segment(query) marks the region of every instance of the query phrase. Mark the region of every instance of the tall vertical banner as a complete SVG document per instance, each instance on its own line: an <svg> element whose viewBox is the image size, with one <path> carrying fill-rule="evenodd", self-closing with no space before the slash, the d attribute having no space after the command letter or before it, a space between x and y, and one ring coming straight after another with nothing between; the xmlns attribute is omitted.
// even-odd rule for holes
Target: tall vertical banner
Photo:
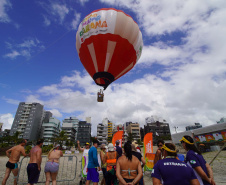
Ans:
<svg viewBox="0 0 226 185"><path fill-rule="evenodd" d="M113 135L112 142L113 146L115 146L115 143L118 139L120 141L120 145L118 146L122 147L122 143L123 131L118 131Z"/></svg>
<svg viewBox="0 0 226 185"><path fill-rule="evenodd" d="M143 155L145 159L146 163L145 168L144 166L144 171L151 171L153 169L154 163L155 154L153 152L153 133L148 133L144 136L143 145L144 143L143 149L144 147L143 151Z"/></svg>

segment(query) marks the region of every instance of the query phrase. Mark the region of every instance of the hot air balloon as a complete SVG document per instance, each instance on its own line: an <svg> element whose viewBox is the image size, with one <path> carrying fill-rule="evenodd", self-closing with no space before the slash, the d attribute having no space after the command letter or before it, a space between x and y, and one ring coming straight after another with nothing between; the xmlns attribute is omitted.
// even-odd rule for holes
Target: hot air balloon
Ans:
<svg viewBox="0 0 226 185"><path fill-rule="evenodd" d="M79 26L76 36L76 47L80 60L87 71L93 79L97 85L101 85L105 90L108 86L108 85L122 76L132 69L139 59L141 55L143 44L142 35L137 24L130 16L126 14L122 11L111 8L105 8L103 9L95 10L85 17Z"/></svg>

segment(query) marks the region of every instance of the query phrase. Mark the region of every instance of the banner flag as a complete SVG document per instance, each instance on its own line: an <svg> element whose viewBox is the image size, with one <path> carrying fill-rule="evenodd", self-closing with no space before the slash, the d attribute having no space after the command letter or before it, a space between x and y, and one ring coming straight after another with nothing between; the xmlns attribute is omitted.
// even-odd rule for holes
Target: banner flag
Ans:
<svg viewBox="0 0 226 185"><path fill-rule="evenodd" d="M123 131L118 131L113 135L112 139L112 143L114 147L115 145L115 143L118 139L120 142L119 146L122 147L122 143Z"/></svg>
<svg viewBox="0 0 226 185"><path fill-rule="evenodd" d="M206 137L206 141L209 142L214 142L215 140L212 134L206 134L205 137Z"/></svg>
<svg viewBox="0 0 226 185"><path fill-rule="evenodd" d="M224 140L226 140L226 131L222 131L221 133Z"/></svg>
<svg viewBox="0 0 226 185"><path fill-rule="evenodd" d="M223 137L222 137L221 133L214 133L212 134L216 142L217 141L223 141Z"/></svg>
<svg viewBox="0 0 226 185"><path fill-rule="evenodd" d="M144 143L143 150L143 155L145 158L146 164L144 168L144 171L151 171L153 169L154 163L155 154L153 152L153 133L148 133L144 136L143 145Z"/></svg>

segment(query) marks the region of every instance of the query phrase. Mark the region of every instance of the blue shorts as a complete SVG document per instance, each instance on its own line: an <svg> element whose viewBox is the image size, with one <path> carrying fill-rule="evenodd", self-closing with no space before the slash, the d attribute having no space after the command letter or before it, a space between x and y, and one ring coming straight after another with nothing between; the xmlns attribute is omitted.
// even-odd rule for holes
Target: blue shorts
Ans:
<svg viewBox="0 0 226 185"><path fill-rule="evenodd" d="M37 183L39 178L40 172L38 169L38 167L37 163L29 163L27 167L28 183L32 184Z"/></svg>
<svg viewBox="0 0 226 185"><path fill-rule="evenodd" d="M97 168L88 168L87 179L87 180L91 180L93 182L99 182L99 174L97 170Z"/></svg>

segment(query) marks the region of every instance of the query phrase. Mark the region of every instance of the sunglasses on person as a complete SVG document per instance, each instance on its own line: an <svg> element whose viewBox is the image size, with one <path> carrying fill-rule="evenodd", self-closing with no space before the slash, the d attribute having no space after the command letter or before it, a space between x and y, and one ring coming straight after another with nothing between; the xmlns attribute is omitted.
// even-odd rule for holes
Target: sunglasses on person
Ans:
<svg viewBox="0 0 226 185"><path fill-rule="evenodd" d="M161 145L157 145L158 147L162 147L164 145L159 144Z"/></svg>

